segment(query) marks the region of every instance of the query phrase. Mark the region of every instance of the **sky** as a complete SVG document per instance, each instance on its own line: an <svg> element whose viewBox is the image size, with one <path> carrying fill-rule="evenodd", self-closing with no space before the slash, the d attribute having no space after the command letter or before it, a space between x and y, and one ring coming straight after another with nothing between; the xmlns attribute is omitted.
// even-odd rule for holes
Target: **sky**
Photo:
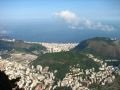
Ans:
<svg viewBox="0 0 120 90"><path fill-rule="evenodd" d="M0 0L0 19L5 19L9 20L10 19L15 20L26 19L30 20L31 19L42 19L44 18L51 19L52 16L55 12L63 10L68 10L72 11L76 13L82 17L85 17L93 19L120 19L120 0Z"/></svg>
<svg viewBox="0 0 120 90"><path fill-rule="evenodd" d="M68 39L68 36L66 40L71 40L73 36L75 37L76 34L82 32L82 34L84 37L84 34L88 34L92 36L96 35L101 36L98 34L102 32L102 34L106 33L112 35L110 34L114 32L116 35L117 36L119 36L120 35L115 33L118 32L119 34L120 22L120 0L0 0L0 33L11 33L13 34L17 37L23 34L15 35L16 31L17 32L22 33L26 30L28 31L27 27L33 26L32 29L29 29L30 32L38 32L41 36L44 30L44 34L46 34L43 38L47 35L51 37L52 34L48 35L50 33L55 32L60 32L60 35L63 35L63 33L61 33L65 31L65 29L74 30L76 30L74 34L74 35L73 35L66 33L65 35L71 36L72 37ZM37 29L35 30L33 30L33 29L37 27ZM20 28L22 29L21 30L17 30ZM50 31L49 28L53 30ZM51 40L55 38L52 37ZM25 28L21 28L22 27L26 27ZM59 27L60 29L60 30L58 29ZM24 36L23 40L25 38ZM93 33L95 34L90 34ZM46 26L47 24L47 28ZM42 31L41 29L42 27Z"/></svg>

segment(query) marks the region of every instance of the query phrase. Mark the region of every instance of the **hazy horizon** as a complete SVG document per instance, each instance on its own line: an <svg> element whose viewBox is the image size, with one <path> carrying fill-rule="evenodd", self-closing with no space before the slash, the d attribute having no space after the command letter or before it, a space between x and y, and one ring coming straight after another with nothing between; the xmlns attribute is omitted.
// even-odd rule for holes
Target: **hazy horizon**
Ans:
<svg viewBox="0 0 120 90"><path fill-rule="evenodd" d="M97 37L105 37L120 38L120 10L119 12L120 6L120 1L118 0L99 0L101 1L95 0L60 0L62 1L56 0L30 0L32 1L26 0L22 0L18 1L14 0L1 0L0 3L0 34L6 34L14 38L29 41L51 42L80 42L80 41L88 38Z"/></svg>

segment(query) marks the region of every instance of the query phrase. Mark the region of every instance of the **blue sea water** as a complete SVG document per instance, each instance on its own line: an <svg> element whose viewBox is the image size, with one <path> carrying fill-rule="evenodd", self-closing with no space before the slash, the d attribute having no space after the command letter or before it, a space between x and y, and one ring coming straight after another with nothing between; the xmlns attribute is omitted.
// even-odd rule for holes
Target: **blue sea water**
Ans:
<svg viewBox="0 0 120 90"><path fill-rule="evenodd" d="M120 30L112 31L111 32L98 30L86 30L72 29L68 27L68 25L63 24L56 21L57 22L50 22L44 21L46 22L29 22L9 23L5 26L8 28L6 28L8 32L8 35L16 39L28 41L46 42L67 42L65 43L70 42L79 42L86 39L94 37L110 37L114 38L115 37L120 38ZM113 24L119 27L119 23Z"/></svg>

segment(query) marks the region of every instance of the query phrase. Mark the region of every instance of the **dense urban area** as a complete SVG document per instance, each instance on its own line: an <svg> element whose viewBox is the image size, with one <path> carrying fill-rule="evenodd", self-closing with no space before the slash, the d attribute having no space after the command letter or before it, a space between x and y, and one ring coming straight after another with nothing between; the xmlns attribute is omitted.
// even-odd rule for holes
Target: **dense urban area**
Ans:
<svg viewBox="0 0 120 90"><path fill-rule="evenodd" d="M17 85L25 90L107 90L102 87L112 84L116 81L116 76L117 78L120 74L120 69L119 65L117 66L112 65L111 63L109 64L110 61L119 63L119 58L115 59L96 57L99 55L92 53L86 53L86 49L84 55L83 52L84 50L78 54L78 51L76 54L76 48L81 44L75 43L66 43L68 44L60 43L47 43L27 42L20 41L3 39L1 40L0 53L0 70L5 72L6 75L8 75L10 80L20 77L20 79L17 83ZM25 46L30 44L35 44L41 45L45 47L45 49L41 48L39 49L43 50L40 52L38 47L34 49L32 45L30 46L31 53L26 52ZM10 44L16 42L18 43L14 45L16 45L21 42L24 47L25 52L23 52L23 49L21 50L22 47L12 48L10 51L7 47L7 45L10 46ZM62 78L59 78L59 74L60 75L63 74ZM108 39L105 39L105 42L109 41ZM111 41L115 41L116 44L117 40L111 40ZM98 37L97 40L98 40L102 41ZM5 46L6 42L8 44ZM66 70L64 73L64 68ZM27 48L29 52L28 46L27 47ZM92 44L94 40L95 39L93 39ZM117 90L119 89L115 89L113 90ZM1 46L4 45L4 47ZM89 63L91 64L86 64ZM57 64L56 66L54 65ZM32 46L32 50L31 47Z"/></svg>

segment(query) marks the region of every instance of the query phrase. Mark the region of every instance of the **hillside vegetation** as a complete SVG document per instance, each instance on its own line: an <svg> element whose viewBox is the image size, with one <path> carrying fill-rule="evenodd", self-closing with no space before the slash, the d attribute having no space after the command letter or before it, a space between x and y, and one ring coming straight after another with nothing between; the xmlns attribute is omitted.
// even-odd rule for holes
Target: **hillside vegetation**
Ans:
<svg viewBox="0 0 120 90"><path fill-rule="evenodd" d="M97 37L95 38L89 39L81 42L78 46L75 47L72 51L78 52L91 53L95 55L100 56L106 58L116 59L120 59L120 41L116 40L112 40L108 38L101 37Z"/></svg>
<svg viewBox="0 0 120 90"><path fill-rule="evenodd" d="M45 66L49 66L50 68L50 70L58 70L57 74L55 75L59 78L62 79L65 75L68 71L69 73L69 67L72 66L79 64L81 69L86 70L84 69L89 69L94 67L97 71L98 70L99 64L98 64L91 59L90 59L86 56L82 54L71 52L59 52L57 53L47 53L38 57L37 60L33 61L32 64L35 65L35 66L41 64L39 65Z"/></svg>
<svg viewBox="0 0 120 90"><path fill-rule="evenodd" d="M69 67L74 65L79 64L80 66L80 68L85 69L93 68L94 67L97 71L97 69L99 66L97 63L87 57L86 54L92 54L97 57L99 57L103 59L120 59L120 42L115 40L112 40L108 38L98 37L90 39L89 39L81 42L80 44L70 51L68 52L49 53L47 53L38 57L37 60L33 61L32 64L36 66L37 65L39 64L43 66L49 66L51 70L56 70L56 69L58 70L57 77L61 78L64 77L65 73L69 72ZM110 65L119 65L120 63L120 62L109 62Z"/></svg>

